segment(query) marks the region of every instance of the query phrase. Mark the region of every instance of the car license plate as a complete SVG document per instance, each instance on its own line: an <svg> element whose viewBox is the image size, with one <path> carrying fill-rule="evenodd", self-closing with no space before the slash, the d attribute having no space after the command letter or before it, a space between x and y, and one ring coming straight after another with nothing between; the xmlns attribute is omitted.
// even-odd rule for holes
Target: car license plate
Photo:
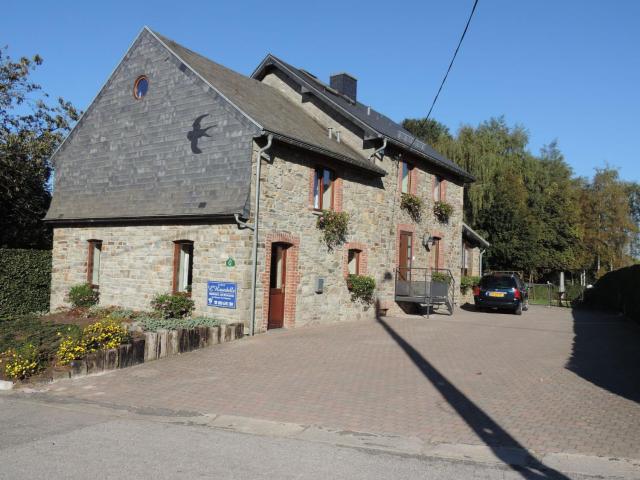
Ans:
<svg viewBox="0 0 640 480"><path fill-rule="evenodd" d="M500 297L500 298L505 296L505 293L503 292L497 292L493 291L488 293L488 295L491 297Z"/></svg>

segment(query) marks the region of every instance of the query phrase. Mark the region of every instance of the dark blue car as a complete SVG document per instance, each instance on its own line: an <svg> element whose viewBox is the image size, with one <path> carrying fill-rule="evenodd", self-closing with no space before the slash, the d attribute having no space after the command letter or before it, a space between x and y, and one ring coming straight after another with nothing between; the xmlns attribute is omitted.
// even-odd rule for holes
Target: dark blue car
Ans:
<svg viewBox="0 0 640 480"><path fill-rule="evenodd" d="M528 292L526 286L517 273L511 272L493 272L483 276L480 282L479 286L474 287L473 293L476 310L491 309L509 310L517 315L521 315L523 310L528 310Z"/></svg>

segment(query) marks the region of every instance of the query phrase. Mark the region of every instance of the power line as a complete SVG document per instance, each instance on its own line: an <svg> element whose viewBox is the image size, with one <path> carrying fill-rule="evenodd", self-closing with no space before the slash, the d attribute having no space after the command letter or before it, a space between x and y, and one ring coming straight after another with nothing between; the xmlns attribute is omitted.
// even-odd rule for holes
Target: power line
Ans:
<svg viewBox="0 0 640 480"><path fill-rule="evenodd" d="M425 119L428 120L430 116L440 94L447 79L460 48L468 29L472 18L476 9L479 0L475 0L472 9L461 36L452 58L450 63L432 103L427 115ZM410 146L410 148L412 147L417 138L414 134L414 138Z"/></svg>

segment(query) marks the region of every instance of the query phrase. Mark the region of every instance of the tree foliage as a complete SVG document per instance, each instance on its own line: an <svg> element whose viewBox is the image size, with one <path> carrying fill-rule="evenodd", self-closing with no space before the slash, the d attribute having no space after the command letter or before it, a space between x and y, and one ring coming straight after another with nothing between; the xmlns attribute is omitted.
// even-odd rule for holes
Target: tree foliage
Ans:
<svg viewBox="0 0 640 480"><path fill-rule="evenodd" d="M487 238L492 244L486 255L489 266L496 269L510 269L526 271L533 280L558 271L577 271L585 269L598 276L598 270L617 268L627 264L640 253L638 226L640 219L640 185L621 181L616 170L609 168L597 170L593 179L576 178L555 141L543 147L537 156L528 149L529 137L527 130L521 125L509 126L502 116L483 122L476 127L463 125L454 137L444 125L435 120L407 119L402 125L476 177L476 182L466 186L464 194L464 220Z"/></svg>
<svg viewBox="0 0 640 480"><path fill-rule="evenodd" d="M23 247L48 248L51 242L50 233L41 220L45 214L50 202L51 195L48 187L52 171L49 158L80 115L69 102L59 97L54 104L38 84L31 81L30 76L43 61L38 54L31 58L23 57L14 62L7 54L5 49L0 49L0 247Z"/></svg>

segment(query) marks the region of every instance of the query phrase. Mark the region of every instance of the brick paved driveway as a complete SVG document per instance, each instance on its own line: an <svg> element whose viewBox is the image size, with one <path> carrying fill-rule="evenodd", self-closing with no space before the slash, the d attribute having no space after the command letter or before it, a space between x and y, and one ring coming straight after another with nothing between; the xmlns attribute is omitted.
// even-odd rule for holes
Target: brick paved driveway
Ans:
<svg viewBox="0 0 640 480"><path fill-rule="evenodd" d="M234 415L330 427L347 430L417 436L429 442L480 444L523 447L539 453L561 452L640 459L640 329L616 317L535 307L520 317L504 314L457 311L455 316L389 318L380 322L353 322L270 333L103 375L53 383L47 395L78 398L103 404Z"/></svg>

